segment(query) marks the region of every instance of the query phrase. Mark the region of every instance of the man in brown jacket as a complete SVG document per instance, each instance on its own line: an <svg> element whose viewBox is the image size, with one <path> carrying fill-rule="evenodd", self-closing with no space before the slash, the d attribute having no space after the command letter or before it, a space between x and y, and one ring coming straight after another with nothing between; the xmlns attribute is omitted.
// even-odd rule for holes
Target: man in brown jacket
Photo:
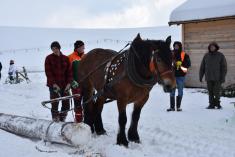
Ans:
<svg viewBox="0 0 235 157"><path fill-rule="evenodd" d="M199 75L199 79L201 83L202 81L202 79L205 73L205 80L207 81L207 85L209 96L209 107L208 105L207 109L214 109L216 106L219 110L220 109L222 108L220 104L220 98L221 88L221 84L225 82L225 78L227 71L227 64L225 56L220 52L218 51L219 49L219 47L217 43L215 42L213 42L209 44L208 48L209 52L205 54L201 63Z"/></svg>

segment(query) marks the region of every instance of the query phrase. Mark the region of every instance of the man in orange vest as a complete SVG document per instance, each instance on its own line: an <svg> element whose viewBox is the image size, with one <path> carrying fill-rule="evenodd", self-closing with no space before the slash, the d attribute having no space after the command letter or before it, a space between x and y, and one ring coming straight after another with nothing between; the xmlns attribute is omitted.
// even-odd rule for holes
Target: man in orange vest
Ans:
<svg viewBox="0 0 235 157"><path fill-rule="evenodd" d="M191 62L189 57L182 49L182 43L178 41L175 41L173 45L174 50L173 51L173 65L175 73L177 87L178 91L178 95L176 98L176 107L177 111L182 111L181 106L181 102L183 95L183 91L185 79L188 69L191 65ZM175 90L177 89L174 89L170 94L170 108L166 110L168 111L175 111Z"/></svg>
<svg viewBox="0 0 235 157"><path fill-rule="evenodd" d="M84 42L80 40L79 40L74 43L74 52L68 56L69 58L70 63L72 67L74 83L78 81L78 76L79 64L80 60L84 57L84 53L85 47ZM83 121L83 109L81 103L82 97L82 92L81 88L72 88L72 93L75 94L79 94L81 95L80 97L76 97L74 98L74 102L75 122L79 123Z"/></svg>

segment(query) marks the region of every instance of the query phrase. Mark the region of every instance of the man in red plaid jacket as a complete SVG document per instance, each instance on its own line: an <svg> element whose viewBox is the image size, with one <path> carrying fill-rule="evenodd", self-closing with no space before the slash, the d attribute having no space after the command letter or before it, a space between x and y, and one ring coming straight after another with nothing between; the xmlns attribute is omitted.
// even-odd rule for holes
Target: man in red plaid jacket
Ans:
<svg viewBox="0 0 235 157"><path fill-rule="evenodd" d="M71 85L72 77L72 73L70 63L68 57L62 54L60 50L61 48L60 44L56 41L51 43L51 47L52 53L46 57L45 64L45 71L47 79L47 85L49 88L50 95L50 99L52 99L64 96L68 96ZM51 103L52 105L51 113L52 115L52 120L57 122L60 121L65 121L67 115L67 111L68 111L70 107L69 100L63 100L62 103L61 111L59 112L58 110L59 102L55 102Z"/></svg>

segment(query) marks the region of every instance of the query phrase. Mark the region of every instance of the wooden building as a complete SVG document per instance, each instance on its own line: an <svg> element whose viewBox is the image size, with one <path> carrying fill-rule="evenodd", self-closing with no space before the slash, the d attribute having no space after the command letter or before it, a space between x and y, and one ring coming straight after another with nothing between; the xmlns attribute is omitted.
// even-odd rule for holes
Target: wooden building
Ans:
<svg viewBox="0 0 235 157"><path fill-rule="evenodd" d="M205 53L208 52L208 44L213 41L215 41L219 44L220 48L220 52L224 54L226 58L228 66L228 72L226 78L226 82L222 85L225 87L232 84L235 84L235 0L225 0L221 1L205 0L206 1L198 0L189 0L174 10L171 14L169 25L181 25L182 29L182 41L185 52L189 54L191 59L192 65L186 78L186 86L193 87L205 87L206 84L204 82L203 84L199 82L199 70L201 61Z"/></svg>

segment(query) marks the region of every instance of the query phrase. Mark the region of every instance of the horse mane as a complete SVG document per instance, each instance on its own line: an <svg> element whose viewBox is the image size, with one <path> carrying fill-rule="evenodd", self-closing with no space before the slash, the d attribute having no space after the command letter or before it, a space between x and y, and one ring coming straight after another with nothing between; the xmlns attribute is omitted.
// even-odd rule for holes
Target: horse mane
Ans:
<svg viewBox="0 0 235 157"><path fill-rule="evenodd" d="M158 49L159 50L159 54L158 52L160 58L162 59L164 63L170 67L172 66L172 53L170 49L170 46L168 45L167 44L164 40L146 40L151 43L152 43L152 48L153 46L154 50Z"/></svg>

